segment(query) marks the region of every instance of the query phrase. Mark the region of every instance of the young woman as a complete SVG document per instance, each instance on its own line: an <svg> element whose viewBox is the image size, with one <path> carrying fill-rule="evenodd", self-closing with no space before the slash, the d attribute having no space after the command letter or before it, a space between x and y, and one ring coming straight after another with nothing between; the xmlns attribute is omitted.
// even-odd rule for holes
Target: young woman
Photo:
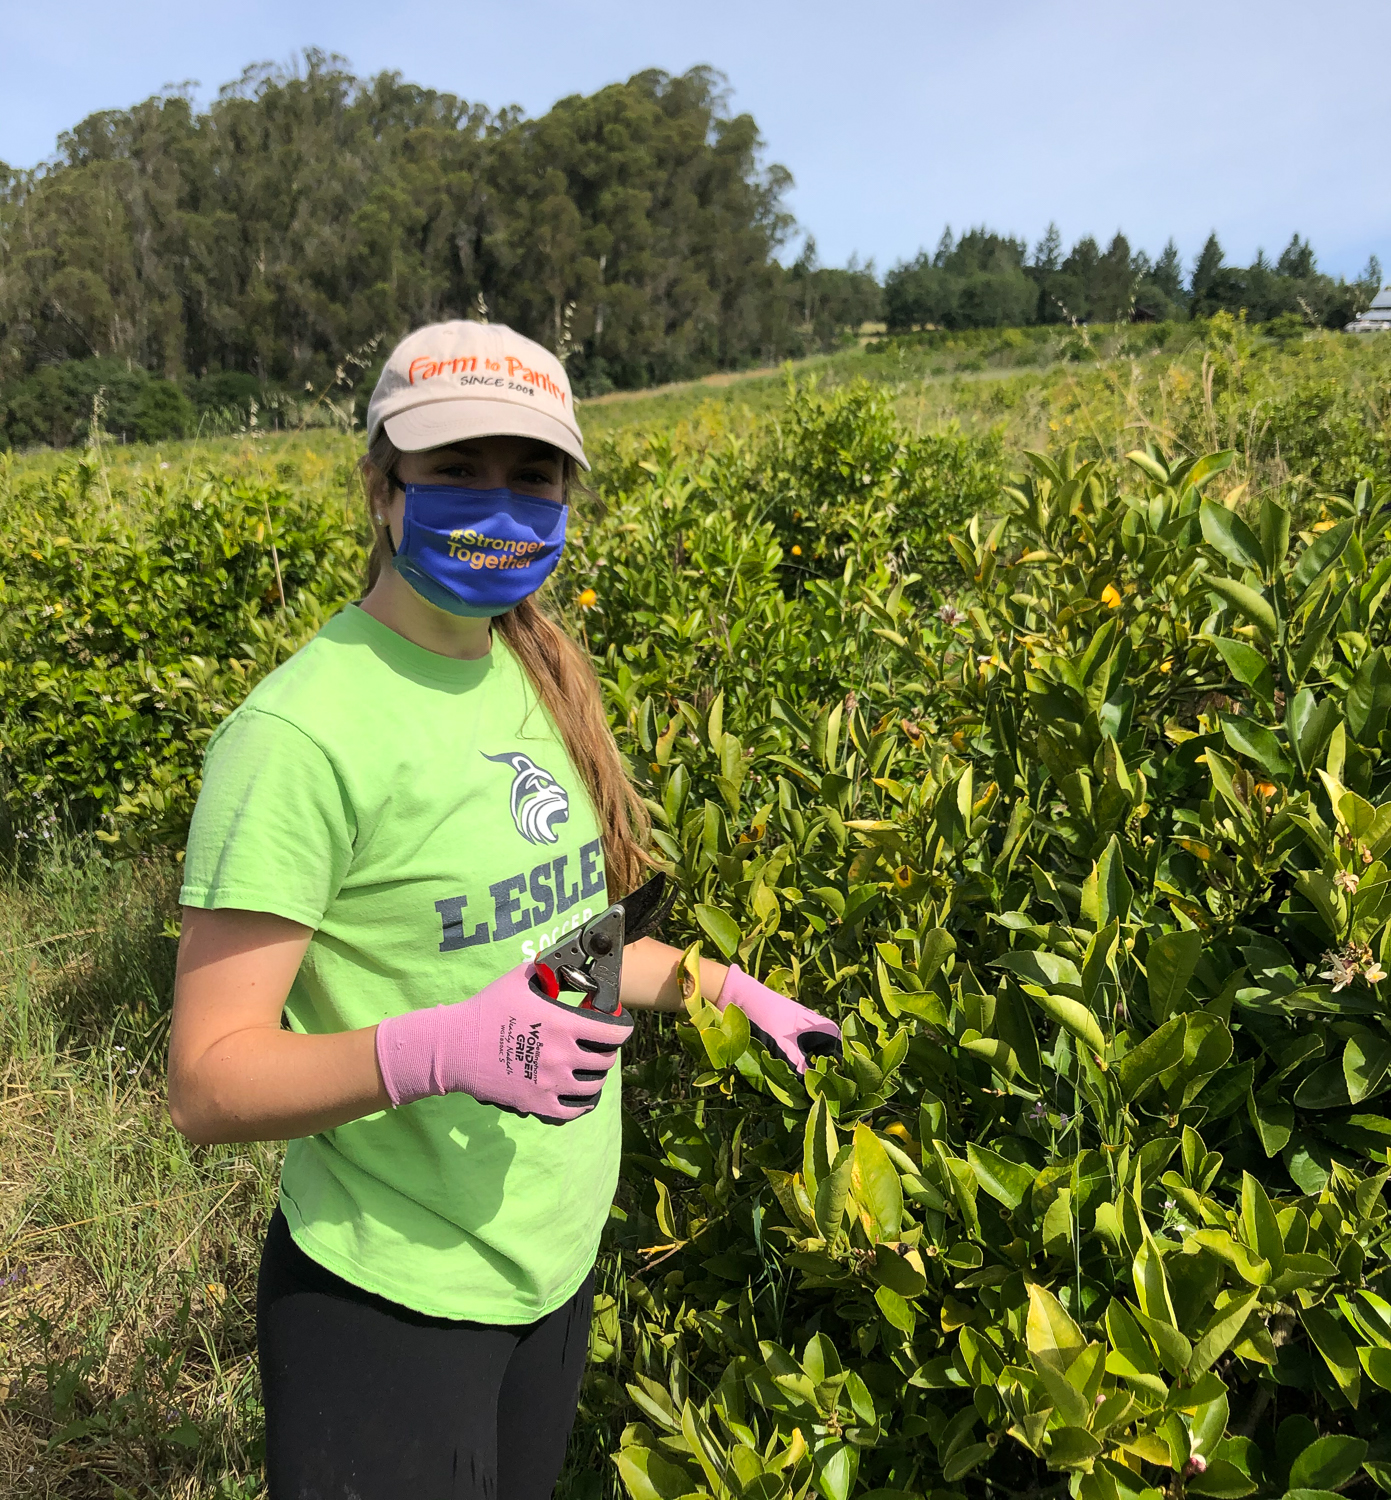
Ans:
<svg viewBox="0 0 1391 1500"><path fill-rule="evenodd" d="M440 1500L471 1495L526 1500L551 1494L572 1425L587 1347L593 1263L618 1176L620 1135L618 1059L635 1011L679 1008L678 951L646 938L624 950L620 1013L611 1015L548 998L534 982L533 957L644 878L642 807L625 780L588 661L534 602L563 545L573 466L587 466L564 367L543 348L501 326L457 321L419 329L393 351L371 400L363 471L374 538L368 591L251 693L211 739L188 845L169 1072L169 1105L175 1125L194 1142L290 1140L257 1290L271 1500ZM808 1033L838 1037L834 1024L733 969L702 962L703 993L741 1006L769 1043L803 1069Z"/></svg>

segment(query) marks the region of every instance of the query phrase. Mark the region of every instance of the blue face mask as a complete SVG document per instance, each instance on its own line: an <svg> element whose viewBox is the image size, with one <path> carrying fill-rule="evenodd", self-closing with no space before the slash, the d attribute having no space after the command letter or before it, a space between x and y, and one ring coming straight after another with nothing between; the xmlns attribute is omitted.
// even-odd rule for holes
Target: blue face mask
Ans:
<svg viewBox="0 0 1391 1500"><path fill-rule="evenodd" d="M561 503L500 488L483 490L455 486L406 484L402 542L393 559L396 570L418 593L441 609L458 616L494 617L505 613L536 591L557 565L564 542L569 507Z"/></svg>

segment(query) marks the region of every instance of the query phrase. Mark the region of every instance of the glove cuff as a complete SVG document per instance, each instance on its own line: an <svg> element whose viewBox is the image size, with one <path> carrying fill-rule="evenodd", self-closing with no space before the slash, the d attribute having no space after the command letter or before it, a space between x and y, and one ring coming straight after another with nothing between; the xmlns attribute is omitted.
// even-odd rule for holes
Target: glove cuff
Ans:
<svg viewBox="0 0 1391 1500"><path fill-rule="evenodd" d="M388 1017L378 1024L375 1036L376 1059L386 1092L394 1108L444 1091L437 1076L438 1007Z"/></svg>
<svg viewBox="0 0 1391 1500"><path fill-rule="evenodd" d="M731 1003L738 1004L742 1010L746 1008L744 1002L754 990L761 990L765 988L747 974L737 965L730 965L718 997L711 1002L720 1012Z"/></svg>

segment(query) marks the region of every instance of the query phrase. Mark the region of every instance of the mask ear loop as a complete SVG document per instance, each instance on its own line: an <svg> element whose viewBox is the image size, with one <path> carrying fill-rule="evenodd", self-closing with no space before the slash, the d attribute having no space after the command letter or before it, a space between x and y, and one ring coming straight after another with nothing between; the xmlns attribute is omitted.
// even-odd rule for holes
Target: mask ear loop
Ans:
<svg viewBox="0 0 1391 1500"><path fill-rule="evenodd" d="M393 559L397 554L397 548L393 538L389 521L380 513L376 519L382 524ZM404 494L405 487L395 472L390 472L385 475L392 492L396 489L401 489Z"/></svg>

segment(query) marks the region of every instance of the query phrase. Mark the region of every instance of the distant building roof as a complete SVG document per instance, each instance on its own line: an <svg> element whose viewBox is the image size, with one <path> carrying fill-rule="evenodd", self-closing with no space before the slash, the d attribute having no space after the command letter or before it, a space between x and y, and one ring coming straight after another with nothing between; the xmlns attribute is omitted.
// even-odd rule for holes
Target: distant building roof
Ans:
<svg viewBox="0 0 1391 1500"><path fill-rule="evenodd" d="M1346 325L1344 331L1351 332L1391 331L1391 285L1387 285L1378 292L1367 309L1355 319Z"/></svg>

